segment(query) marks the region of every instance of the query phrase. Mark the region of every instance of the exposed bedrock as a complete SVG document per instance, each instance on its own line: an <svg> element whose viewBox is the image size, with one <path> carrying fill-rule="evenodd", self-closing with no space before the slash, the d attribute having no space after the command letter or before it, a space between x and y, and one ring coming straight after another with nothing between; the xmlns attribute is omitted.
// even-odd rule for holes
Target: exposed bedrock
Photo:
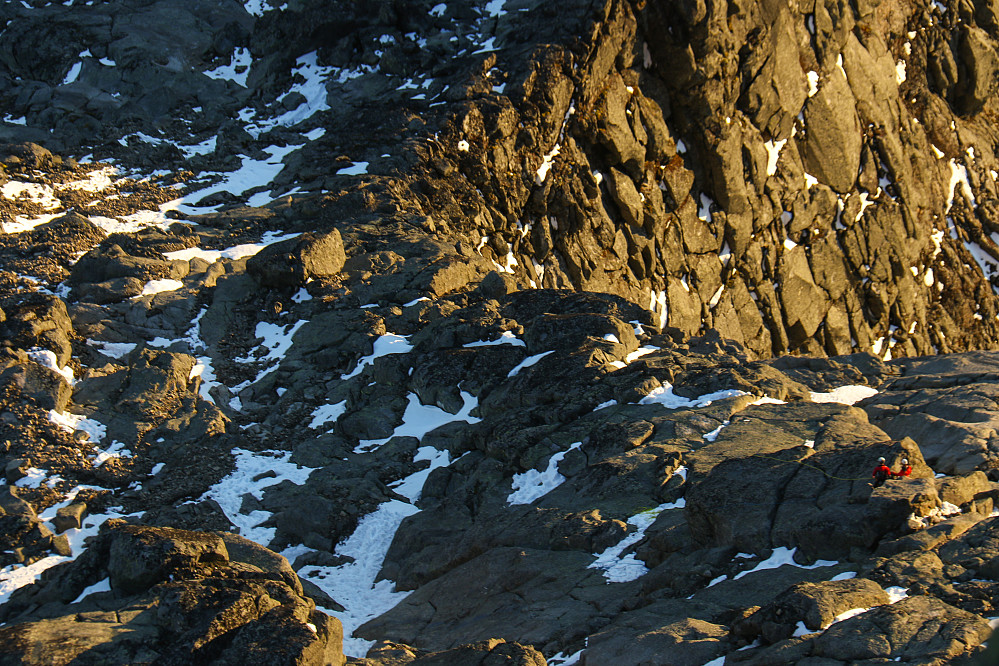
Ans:
<svg viewBox="0 0 999 666"><path fill-rule="evenodd" d="M95 5L28 0L0 5L0 577L0 621L0 662L53 663L523 664L709 664L961 663L982 656L999 596L999 314L995 294L999 6L983 0L679 1L660 0L275 2L113 0ZM880 457L898 474L876 488L872 470Z"/></svg>

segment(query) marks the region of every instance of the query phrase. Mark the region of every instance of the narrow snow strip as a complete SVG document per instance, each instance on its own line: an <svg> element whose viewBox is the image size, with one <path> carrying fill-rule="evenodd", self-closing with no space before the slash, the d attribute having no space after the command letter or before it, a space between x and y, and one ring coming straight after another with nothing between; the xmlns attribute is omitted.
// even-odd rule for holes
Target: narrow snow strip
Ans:
<svg viewBox="0 0 999 666"><path fill-rule="evenodd" d="M843 612L836 616L828 626L822 628L825 629L832 625L862 614L871 609L869 608L861 608L857 607Z"/></svg>
<svg viewBox="0 0 999 666"><path fill-rule="evenodd" d="M527 357L516 366L510 370L507 376L509 378L517 375L522 369L533 366L545 357L555 352L553 350Z"/></svg>
<svg viewBox="0 0 999 666"><path fill-rule="evenodd" d="M645 345L627 355L625 359L625 364L629 364L642 357L655 352L660 351L660 348L655 346Z"/></svg>
<svg viewBox="0 0 999 666"><path fill-rule="evenodd" d="M673 386L668 383L654 389L650 393L640 400L638 404L646 405L651 404L658 404L670 409L691 408L707 406L718 400L726 398L748 395L745 391L728 389L707 394L691 399L675 395Z"/></svg>
<svg viewBox="0 0 999 666"><path fill-rule="evenodd" d="M305 566L297 572L299 576L314 583L336 600L346 610L332 613L343 625L343 654L362 658L374 642L353 637L353 632L365 622L390 610L408 596L411 592L397 592L393 580L376 580L396 532L404 519L418 512L416 506L400 500L392 500L382 504L374 511L361 519L352 535L336 547L335 554L353 559L349 563L335 567Z"/></svg>
<svg viewBox="0 0 999 666"><path fill-rule="evenodd" d="M835 576L830 579L832 581L836 581L847 580L856 578L857 573L852 571L848 571L839 574Z"/></svg>
<svg viewBox="0 0 999 666"><path fill-rule="evenodd" d="M540 472L531 468L523 473L514 475L512 482L512 491L507 498L508 505L531 504L559 486L565 481L565 477L558 472L558 465L568 452L581 447L581 442L575 442L567 450L552 455L545 470Z"/></svg>
<svg viewBox="0 0 999 666"><path fill-rule="evenodd" d="M773 549L771 556L758 564L752 569L741 572L733 578L737 580L751 573L766 570L779 568L780 566L789 565L805 569L812 569L837 565L838 561L818 560L814 563L810 565L801 565L794 561L793 557L797 549L789 549L785 547L778 547Z"/></svg>
<svg viewBox="0 0 999 666"><path fill-rule="evenodd" d="M644 538L645 532L655 521L659 514L665 510L681 508L685 507L685 500L681 499L675 502L662 504L652 509L640 513L628 519L628 524L635 526L636 531L624 538L619 543L604 550L588 568L604 569L603 574L608 583L630 582L639 578L649 571L646 565L632 553L622 558L621 553L626 549Z"/></svg>
<svg viewBox="0 0 999 666"><path fill-rule="evenodd" d="M356 367L352 372L341 376L342 380L349 379L359 374L367 366L373 364L376 359L386 355L407 353L414 348L408 342L408 337L390 333L386 333L374 341L373 346L373 352L359 359Z"/></svg>
<svg viewBox="0 0 999 666"><path fill-rule="evenodd" d="M376 581L389 548L402 521L419 511L413 504L397 500L391 500L382 504L372 513L361 519L352 535L336 547L335 554L351 559L348 563L337 567L305 566L298 571L298 575L313 582L341 604L345 610L331 613L339 619L343 626L343 651L345 655L362 657L375 642L353 637L353 632L365 622L386 612L395 606L411 592L397 592L394 583L384 579ZM413 462L430 462L428 467L392 484L396 491L414 503L419 498L425 481L433 470L450 464L449 452L427 447L419 448Z"/></svg>
<svg viewBox="0 0 999 666"><path fill-rule="evenodd" d="M105 578L85 588L78 597L71 602L73 604L78 603L88 596L98 593L107 591L111 591L110 580L109 578Z"/></svg>
<svg viewBox="0 0 999 666"><path fill-rule="evenodd" d="M972 241L962 241L965 247L975 260L987 281L991 282L991 278L996 274L997 270L996 260L976 242ZM998 289L994 286L991 286L994 292Z"/></svg>
<svg viewBox="0 0 999 666"><path fill-rule="evenodd" d="M302 486L314 469L302 467L290 462L291 452L268 451L254 452L234 447L232 452L236 459L236 466L234 471L207 490L201 499L212 499L216 501L232 524L236 526L240 535L267 546L273 539L277 529L273 527L258 527L271 516L270 512L258 510L246 514L240 513L243 496L248 493L258 500L262 498L264 489L285 480Z"/></svg>
<svg viewBox="0 0 999 666"><path fill-rule="evenodd" d="M368 173L369 162L360 161L351 164L351 166L339 169L336 173L338 175L364 175Z"/></svg>
<svg viewBox="0 0 999 666"><path fill-rule="evenodd" d="M358 446L354 449L354 453L366 453L376 449L395 437L413 437L420 440L429 432L445 424L458 421L463 421L469 423L478 423L481 419L471 416L470 412L478 406L478 400L468 392L461 391L461 396L463 400L463 408L456 414L452 414L434 405L423 405L416 393L408 393L408 404L403 416L403 423L396 428L391 436L382 439L372 440L360 440Z"/></svg>
<svg viewBox="0 0 999 666"><path fill-rule="evenodd" d="M847 385L849 386L838 387L832 391L823 393L819 392L810 392L812 402L821 403L838 403L848 405L853 405L862 400L877 394L878 391L868 386L856 385Z"/></svg>
<svg viewBox="0 0 999 666"><path fill-rule="evenodd" d="M462 347L469 348L500 345L506 344L516 346L526 346L526 344L521 340L511 331L504 331L497 340L489 341L477 341L466 344Z"/></svg>
<svg viewBox="0 0 999 666"><path fill-rule="evenodd" d="M163 253L168 260L190 260L194 258L201 258L211 263L223 259L236 260L253 256L269 245L297 237L302 234L297 233L285 234L269 231L264 234L260 242L236 245L222 250L205 250L197 247L176 251Z"/></svg>
<svg viewBox="0 0 999 666"><path fill-rule="evenodd" d="M720 433L729 423L727 420L715 429L703 435L703 439L709 442L715 442L717 438Z"/></svg>
<svg viewBox="0 0 999 666"><path fill-rule="evenodd" d="M418 449L413 459L415 463L424 462L429 462L428 466L424 469L398 481L389 484L394 490L414 503L420 499L424 485L431 472L439 468L448 466L452 462L448 450L440 451L431 446L423 446Z"/></svg>

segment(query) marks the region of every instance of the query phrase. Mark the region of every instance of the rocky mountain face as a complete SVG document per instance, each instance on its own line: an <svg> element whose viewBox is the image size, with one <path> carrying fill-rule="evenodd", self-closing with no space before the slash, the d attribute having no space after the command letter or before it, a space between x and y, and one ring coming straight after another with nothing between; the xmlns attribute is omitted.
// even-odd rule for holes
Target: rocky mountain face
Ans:
<svg viewBox="0 0 999 666"><path fill-rule="evenodd" d="M0 663L523 664L975 664L999 618L999 360L995 125L999 6L987 0L644 1L421 1L113 0L88 4L28 0L0 5L0 644ZM872 487L877 458L912 473Z"/></svg>

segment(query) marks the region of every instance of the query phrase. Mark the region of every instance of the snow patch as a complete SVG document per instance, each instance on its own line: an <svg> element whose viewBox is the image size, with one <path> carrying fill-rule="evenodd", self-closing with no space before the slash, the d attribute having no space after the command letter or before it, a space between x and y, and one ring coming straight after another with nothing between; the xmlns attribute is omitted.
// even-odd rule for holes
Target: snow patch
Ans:
<svg viewBox="0 0 999 666"><path fill-rule="evenodd" d="M199 258L212 263L224 259L236 260L253 256L269 245L298 237L300 233L283 234L279 232L268 231L264 233L261 242L236 245L222 250L206 250L196 247L163 253L168 260L189 260Z"/></svg>
<svg viewBox="0 0 999 666"><path fill-rule="evenodd" d="M575 442L567 450L552 455L545 470L540 472L532 469L520 474L514 475L512 483L513 492L508 495L507 499L508 505L515 505L530 504L555 489L565 481L565 477L558 472L558 465L568 452L581 447L581 442Z"/></svg>
<svg viewBox="0 0 999 666"><path fill-rule="evenodd" d="M120 359L133 351L137 345L136 343L120 342L109 342L87 339L85 343L96 348L104 355L114 359Z"/></svg>
<svg viewBox="0 0 999 666"><path fill-rule="evenodd" d="M696 408L708 406L714 401L748 394L744 391L728 389L709 393L696 398L687 398L675 395L673 385L667 383L654 389L647 395L640 400L638 404L646 405L653 404L659 404L669 409Z"/></svg>
<svg viewBox="0 0 999 666"><path fill-rule="evenodd" d="M507 376L508 378L517 375L522 369L533 366L545 357L555 352L553 350L549 351L527 357L516 366L510 370Z"/></svg>
<svg viewBox="0 0 999 666"><path fill-rule="evenodd" d="M211 70L205 71L204 74L210 78L218 80L226 80L231 81L242 87L246 88L250 65L251 65L253 60L249 50L244 47L237 47L234 51L230 59L230 63L226 65L222 65Z"/></svg>
<svg viewBox="0 0 999 666"><path fill-rule="evenodd" d="M359 359L357 365L353 371L349 374L341 375L342 380L349 379L359 374L367 366L373 364L376 359L386 355L407 353L414 348L408 342L408 337L390 333L386 333L378 338L373 344L373 349L372 353Z"/></svg>
<svg viewBox="0 0 999 666"><path fill-rule="evenodd" d="M267 546L275 536L276 528L258 526L271 516L270 512L258 510L245 514L240 512L244 495L248 493L258 500L262 499L264 489L287 479L298 486L304 484L313 470L290 462L291 452L268 451L254 452L235 447L232 452L235 457L235 470L207 490L201 499L212 499L216 501L232 524L236 526L240 535Z"/></svg>
<svg viewBox="0 0 999 666"><path fill-rule="evenodd" d="M346 410L346 399L338 403L322 405L316 408L311 414L313 418L308 427L314 429L321 427L328 423L336 421Z"/></svg>
<svg viewBox="0 0 999 666"><path fill-rule="evenodd" d="M957 186L960 185L963 193L973 207L977 206L976 200L971 188L968 175L967 167L951 159L949 165L951 172L951 176L948 188L949 192L948 204L945 212L949 213L953 205Z"/></svg>
<svg viewBox="0 0 999 666"><path fill-rule="evenodd" d="M596 560L587 567L591 569L604 569L603 574L608 583L630 582L639 578L649 571L646 565L632 553L621 557L624 550L638 542L644 537L646 531L655 521L659 514L666 510L685 507L685 501L681 499L676 502L662 504L654 508L635 515L628 519L628 523L637 529L615 545L607 548L597 556Z"/></svg>
<svg viewBox="0 0 999 666"><path fill-rule="evenodd" d="M556 156L560 155L560 145L556 144L549 153L546 154L542 163L539 167L536 172L535 182L537 186L541 186L544 182Z"/></svg>
<svg viewBox="0 0 999 666"><path fill-rule="evenodd" d="M106 434L106 426L98 421L66 412L57 412L51 409L48 413L49 420L61 428L70 433L74 433L78 431L85 433L88 441L95 443L100 442Z"/></svg>
<svg viewBox="0 0 999 666"><path fill-rule="evenodd" d="M478 423L481 419L471 416L471 412L479 405L476 397L465 391L461 391L463 405L457 414L452 414L434 405L423 405L416 393L408 393L408 404L403 415L403 423L395 428L392 435L383 439L371 440L359 440L358 446L354 449L354 453L366 453L374 450L396 437L413 437L420 440L429 432L445 424L457 421L464 421L471 424Z"/></svg>
<svg viewBox="0 0 999 666"><path fill-rule="evenodd" d="M877 390L867 386L857 385L846 385L848 386L839 387L829 392L810 392L812 402L821 403L838 403L848 405L853 405L862 400L877 394Z"/></svg>
<svg viewBox="0 0 999 666"><path fill-rule="evenodd" d="M769 140L764 144L768 154L768 160L766 170L767 177L775 174L777 169L777 165L780 153L787 141L786 139L777 141Z"/></svg>
<svg viewBox="0 0 999 666"><path fill-rule="evenodd" d="M493 346L506 344L516 346L526 347L526 344L521 340L511 331L504 331L497 340L487 341L478 341L467 343L462 346L465 348L470 348L486 346Z"/></svg>
<svg viewBox="0 0 999 666"><path fill-rule="evenodd" d="M149 281L145 284L141 293L133 298L140 298L143 296L153 295L166 292L174 291L183 288L183 284L181 281L172 279L158 279Z"/></svg>
<svg viewBox="0 0 999 666"><path fill-rule="evenodd" d="M815 71L809 71L807 74L807 79L809 87L808 97L814 96L818 91L819 74Z"/></svg>
<svg viewBox="0 0 999 666"><path fill-rule="evenodd" d="M796 548L790 549L783 547L778 547L773 549L771 556L758 564L752 569L741 572L733 578L737 580L751 573L764 570L775 569L781 566L789 565L805 569L812 569L837 565L837 561L819 560L810 565L801 565L794 561L793 557L796 552Z"/></svg>
<svg viewBox="0 0 999 666"><path fill-rule="evenodd" d="M68 366L59 367L57 357L52 351L41 348L33 348L27 352L27 356L32 360L41 365L50 369L63 377L70 386L76 385L73 369Z"/></svg>
<svg viewBox="0 0 999 666"><path fill-rule="evenodd" d="M109 578L105 578L85 588L78 597L70 603L74 604L78 603L88 596L102 592L111 591L110 580Z"/></svg>

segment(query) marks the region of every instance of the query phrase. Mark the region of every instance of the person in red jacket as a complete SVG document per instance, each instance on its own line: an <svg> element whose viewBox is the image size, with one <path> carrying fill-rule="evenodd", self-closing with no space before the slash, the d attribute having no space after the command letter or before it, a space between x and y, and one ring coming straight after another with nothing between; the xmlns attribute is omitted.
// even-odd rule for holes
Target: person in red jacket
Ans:
<svg viewBox="0 0 999 666"><path fill-rule="evenodd" d="M912 467L909 463L907 459L903 458L901 462L900 471L896 473L897 472L892 472L892 476L900 478L905 478L910 476L912 472Z"/></svg>
<svg viewBox="0 0 999 666"><path fill-rule="evenodd" d="M874 480L873 487L876 488L884 484L886 480L892 476L892 471L885 463L885 458L881 457L878 461L878 465L872 473L872 477Z"/></svg>

